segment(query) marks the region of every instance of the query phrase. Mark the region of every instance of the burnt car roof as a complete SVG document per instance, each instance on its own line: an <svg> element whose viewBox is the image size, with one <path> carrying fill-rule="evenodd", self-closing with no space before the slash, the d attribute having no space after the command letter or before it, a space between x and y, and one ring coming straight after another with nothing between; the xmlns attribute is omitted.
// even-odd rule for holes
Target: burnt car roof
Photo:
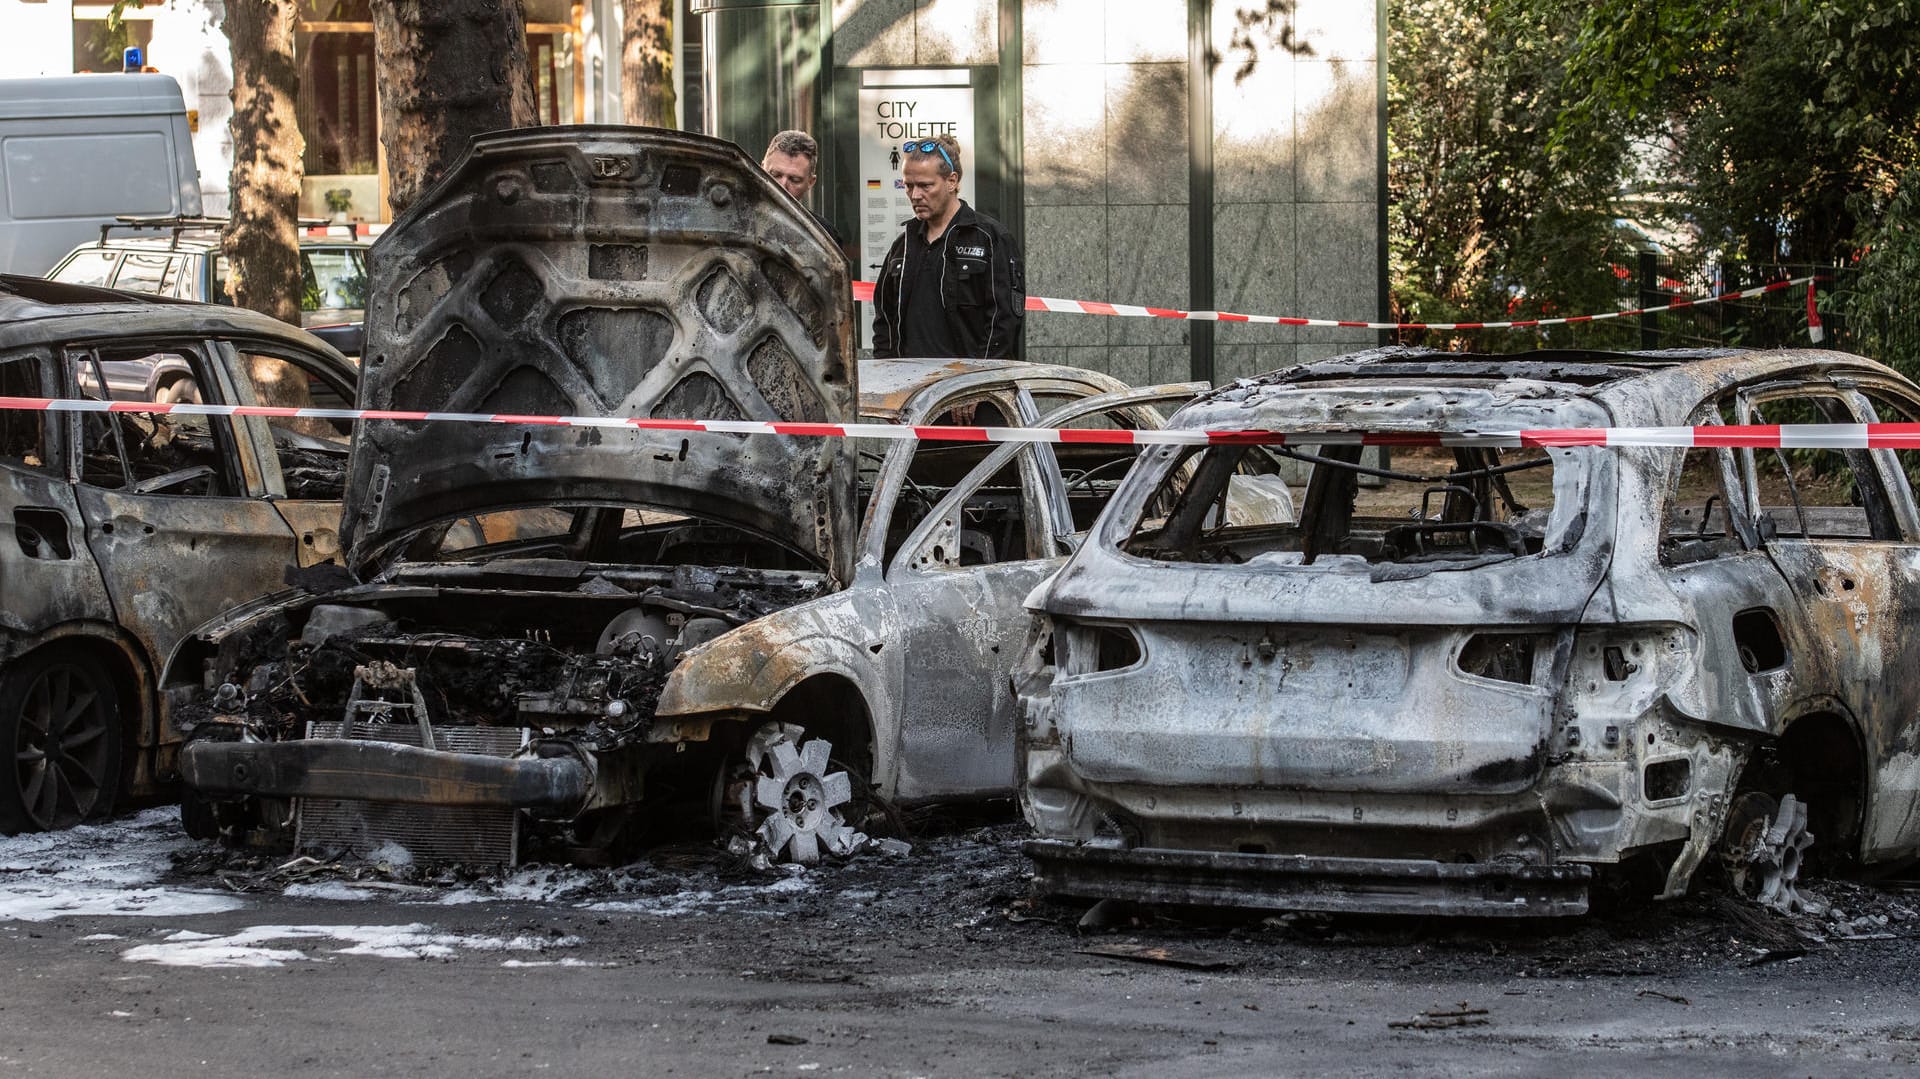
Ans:
<svg viewBox="0 0 1920 1079"><path fill-rule="evenodd" d="M1702 360L1742 354L1734 349L1702 350L1611 351L1568 349L1538 350L1507 354L1460 352L1394 346L1340 356L1286 368L1245 381L1259 385L1276 385L1337 379L1400 378L1427 376L1438 378L1517 378L1578 386L1598 386L1655 370Z"/></svg>
<svg viewBox="0 0 1920 1079"><path fill-rule="evenodd" d="M129 336L193 335L202 337L236 335L280 341L334 359L351 380L353 364L324 341L295 327L250 310L183 299L50 281L43 278L0 274L0 348L42 343L54 337L73 342L108 340Z"/></svg>
<svg viewBox="0 0 1920 1079"><path fill-rule="evenodd" d="M374 243L361 387L365 408L510 414L838 422L855 420L858 396L850 267L830 236L732 142L658 129L584 125L516 130L475 136L465 156ZM836 441L765 435L688 438L679 432L494 425L450 426L368 421L356 432L343 526L350 566L363 572L431 523L501 509L563 502L642 505L700 516L773 539L846 580L856 544L854 455Z"/></svg>
<svg viewBox="0 0 1920 1079"><path fill-rule="evenodd" d="M1483 406L1497 399L1515 402L1525 398L1535 411L1558 407L1570 418L1597 405L1608 410L1617 424L1683 423L1692 404L1722 389L1771 378L1805 377L1841 373L1863 378L1899 378L1891 369L1871 359L1827 349L1741 350L1733 349L1614 352L1595 350L1545 350L1508 354L1462 353L1391 346L1305 364L1234 382L1195 401L1170 422L1206 426L1248 422L1243 410L1303 400L1294 390L1311 390L1313 398L1344 390L1390 389L1401 395L1459 387L1480 393Z"/></svg>

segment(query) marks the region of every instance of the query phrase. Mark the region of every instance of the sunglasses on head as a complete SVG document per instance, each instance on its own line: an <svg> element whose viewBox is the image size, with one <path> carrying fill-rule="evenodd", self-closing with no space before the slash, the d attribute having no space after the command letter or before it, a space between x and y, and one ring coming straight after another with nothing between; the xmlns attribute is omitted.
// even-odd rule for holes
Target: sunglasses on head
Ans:
<svg viewBox="0 0 1920 1079"><path fill-rule="evenodd" d="M929 154L937 152L947 164L950 171L958 172L958 167L941 144L935 140L910 141L903 144L902 149L909 153L918 153Z"/></svg>

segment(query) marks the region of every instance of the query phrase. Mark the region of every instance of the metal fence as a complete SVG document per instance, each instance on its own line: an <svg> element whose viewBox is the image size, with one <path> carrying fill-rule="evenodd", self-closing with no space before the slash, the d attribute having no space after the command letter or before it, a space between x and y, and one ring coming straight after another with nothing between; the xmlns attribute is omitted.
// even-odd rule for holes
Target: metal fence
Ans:
<svg viewBox="0 0 1920 1079"><path fill-rule="evenodd" d="M1811 339L1805 286L1797 286L1747 298L1640 316L1640 348L1736 347L1755 348L1815 347L1853 351L1855 342L1843 314L1832 300L1836 292L1847 287L1855 271L1851 266L1733 261L1689 266L1676 264L1650 252L1642 252L1635 273L1622 274L1622 306L1640 308L1662 306L1677 300L1746 289L1776 281L1813 276L1818 314L1825 338L1816 344Z"/></svg>

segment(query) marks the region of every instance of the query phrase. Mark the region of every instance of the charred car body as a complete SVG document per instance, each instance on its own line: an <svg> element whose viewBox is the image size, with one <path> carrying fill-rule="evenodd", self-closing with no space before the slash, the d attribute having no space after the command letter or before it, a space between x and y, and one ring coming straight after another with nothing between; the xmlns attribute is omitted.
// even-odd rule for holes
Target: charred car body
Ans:
<svg viewBox="0 0 1920 1079"><path fill-rule="evenodd" d="M1300 454L1312 463L1296 525L1243 527L1210 512L1244 447L1150 450L1085 545L1036 598L1036 630L1019 670L1026 814L1042 838L1028 844L1046 890L1069 895L1314 910L1524 915L1582 913L1595 875L1643 877L1665 895L1681 894L1704 865L1719 865L1745 893L1784 907L1797 902L1793 879L1812 836L1830 864L1894 864L1920 850L1920 685L1894 674L1913 661L1920 574L1920 521L1908 477L1892 451L1618 448L1397 450L1384 492L1360 491L1357 447L1330 445ZM1920 418L1920 390L1882 365L1839 353L1449 355L1392 349L1295 367L1213 393L1172 418L1174 427L1399 433L1799 422L1854 424Z"/></svg>
<svg viewBox="0 0 1920 1079"><path fill-rule="evenodd" d="M10 762L0 773L0 832L57 828L108 812L121 794L150 795L170 786L177 742L165 736L157 687L165 659L199 624L240 602L283 589L286 569L336 557L346 433L250 417L53 412L0 410L0 500L11 529L0 549L0 740ZM346 360L314 338L253 312L0 275L0 396L165 402L174 398L157 371L197 384L196 395L214 404L258 404L253 381L259 362L292 365L322 405L353 404L354 371Z"/></svg>
<svg viewBox="0 0 1920 1079"><path fill-rule="evenodd" d="M1026 628L1021 602L1098 512L1132 456L1127 448L887 442L878 451L837 438L368 421L356 437L344 527L353 584L265 599L206 626L170 670L193 829L235 838L364 851L395 841L422 859L509 862L532 840L580 857L614 858L661 828L707 820L757 838L762 854L807 860L858 842L848 820L871 793L903 801L1009 794L1015 778L1008 669ZM848 267L828 236L730 143L666 133L587 127L482 136L459 167L379 239L362 391L369 408L845 423L1029 425L1052 411L1064 422L1158 423L1147 402L1170 391L1131 391L1095 372L997 361L879 361L855 371Z"/></svg>

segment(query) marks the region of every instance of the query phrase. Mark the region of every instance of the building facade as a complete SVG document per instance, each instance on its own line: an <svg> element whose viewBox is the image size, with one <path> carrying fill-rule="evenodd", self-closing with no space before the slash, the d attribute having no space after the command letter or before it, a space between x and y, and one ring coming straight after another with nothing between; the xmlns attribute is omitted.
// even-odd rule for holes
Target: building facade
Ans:
<svg viewBox="0 0 1920 1079"><path fill-rule="evenodd" d="M865 279L910 212L895 185L901 141L951 132L966 146L965 197L1021 236L1031 295L1104 302L1353 320L1385 317L1385 131L1384 0L675 0L681 126L730 138L756 155L775 131L796 126L816 134L824 148L815 209L842 226ZM148 64L177 78L198 117L195 146L208 213L226 210L231 74L220 0L150 0L110 31L111 4L60 0L0 0L0 76L118 69L121 44L141 44ZM306 141L302 215L377 222L385 216L369 0L303 0L296 44L301 73L300 126ZM1135 384L1201 378L1219 382L1377 343L1373 331L1035 313L1027 319L1025 358L1103 369ZM525 0L538 110L546 123L620 122L620 0Z"/></svg>
<svg viewBox="0 0 1920 1079"><path fill-rule="evenodd" d="M686 121L757 151L777 129L811 130L824 146L817 208L852 236L865 279L909 212L895 186L899 142L944 132L960 136L969 164L966 198L1022 235L1033 295L1128 304L1352 320L1381 320L1385 305L1385 131L1384 4L1379 0L688 0L688 62L697 62L700 82L682 101L699 107ZM1024 357L1105 370L1135 384L1205 378L1215 383L1378 343L1373 331L1031 313Z"/></svg>
<svg viewBox="0 0 1920 1079"><path fill-rule="evenodd" d="M0 77L119 71L124 46L141 46L146 65L177 79L194 118L194 146L207 214L225 214L232 155L227 123L231 113L232 66L223 26L224 0L149 0L114 17L113 4L66 0L0 0ZM301 215L372 223L386 218L375 84L371 0L300 0L295 47L300 77L299 124L305 143ZM619 122L620 0L525 0L529 55L539 116L544 123Z"/></svg>

